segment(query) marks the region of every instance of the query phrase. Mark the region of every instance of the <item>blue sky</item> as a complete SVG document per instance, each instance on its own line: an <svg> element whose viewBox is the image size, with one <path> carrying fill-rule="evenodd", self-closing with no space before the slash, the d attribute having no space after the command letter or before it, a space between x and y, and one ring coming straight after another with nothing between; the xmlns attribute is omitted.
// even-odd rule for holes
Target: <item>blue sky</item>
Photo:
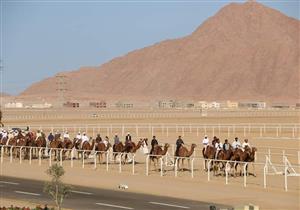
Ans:
<svg viewBox="0 0 300 210"><path fill-rule="evenodd" d="M163 40L181 37L189 34L195 30L204 20L213 15L221 8L232 1L208 1L194 0L186 2L182 1L129 1L80 1L25 1L1 0L1 41L2 80L2 91L12 94L17 94L24 90L32 83L54 75L58 72L63 71L75 70L83 66L94 66L99 65L115 57L123 55L132 50L142 48ZM299 19L299 1L258 1L268 6L277 9L289 16Z"/></svg>

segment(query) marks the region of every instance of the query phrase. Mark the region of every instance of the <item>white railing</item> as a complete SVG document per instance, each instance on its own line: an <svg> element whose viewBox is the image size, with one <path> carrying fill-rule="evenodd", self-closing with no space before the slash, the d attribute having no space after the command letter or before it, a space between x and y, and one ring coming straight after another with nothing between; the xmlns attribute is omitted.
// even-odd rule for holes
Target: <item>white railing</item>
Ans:
<svg viewBox="0 0 300 210"><path fill-rule="evenodd" d="M164 155L150 155L148 154L141 158L145 161L145 172L146 176L150 176L150 158L153 157L158 160L160 172L160 176L166 175L165 170L168 166L163 164L167 158L172 158L174 161L174 165L170 166L174 169L174 177L178 177L179 170L178 169L178 163L183 159L189 160L189 171L191 178L194 178L195 164L196 161L203 162L207 162L207 181L211 181L211 168L214 164L219 163L217 164L223 163L224 169L223 168L226 186L229 182L229 175L231 170L233 170L235 174L234 168L237 163L242 167L243 186L247 187L247 167L251 164L257 165L262 167L263 181L263 187L267 189L267 176L272 175L280 175L284 177L284 189L288 191L288 177L295 176L300 176L299 173L300 165L292 165L289 161L287 156L283 156L284 164L273 164L267 154L265 157L265 163L232 161L228 160L205 159L201 157L192 156L188 158L186 157L179 157ZM45 157L48 158L48 164L53 165L53 158L55 158L58 164L63 165L66 160L66 155L69 151L70 159L70 165L72 169L74 166L75 149L64 149L62 148L58 149L42 147L14 146L9 146L3 145L1 148L1 164L4 164L4 156L7 155L11 164L15 156L21 165L22 164L26 155L28 156L29 164L32 164L33 155L35 151L38 165L41 165ZM124 164L124 157L131 153L119 153L107 151L77 150L76 151L77 153L81 153L81 167L85 169L86 161L91 160L93 161L93 169L97 169L99 164L105 164L105 170L108 172L111 164L109 157L110 154L119 156L117 162L119 174L123 172L123 167L131 167L131 173L136 174L136 154L132 154L132 159L130 164ZM97 157L102 154L105 158L105 162L97 163ZM271 168L273 172L269 172ZM84 157L88 155L87 159ZM24 154L26 150L27 154Z"/></svg>

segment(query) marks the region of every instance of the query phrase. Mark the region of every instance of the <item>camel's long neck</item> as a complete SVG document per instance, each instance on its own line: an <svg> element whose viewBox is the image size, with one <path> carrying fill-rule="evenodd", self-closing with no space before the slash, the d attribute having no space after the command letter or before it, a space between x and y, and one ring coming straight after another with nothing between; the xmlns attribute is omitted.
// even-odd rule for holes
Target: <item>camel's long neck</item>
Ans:
<svg viewBox="0 0 300 210"><path fill-rule="evenodd" d="M134 153L141 147L141 143L140 142L137 144L138 145L134 147L133 151Z"/></svg>
<svg viewBox="0 0 300 210"><path fill-rule="evenodd" d="M193 154L194 150L194 147L192 145L191 148L187 155L187 157L189 157Z"/></svg>
<svg viewBox="0 0 300 210"><path fill-rule="evenodd" d="M162 155L165 155L167 153L168 149L168 147L164 147L164 149L162 153Z"/></svg>

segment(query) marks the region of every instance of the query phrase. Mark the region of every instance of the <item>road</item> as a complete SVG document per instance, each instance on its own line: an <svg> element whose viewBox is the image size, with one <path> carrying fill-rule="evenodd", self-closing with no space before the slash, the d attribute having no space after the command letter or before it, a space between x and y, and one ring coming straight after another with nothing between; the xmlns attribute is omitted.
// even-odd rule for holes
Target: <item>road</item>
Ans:
<svg viewBox="0 0 300 210"><path fill-rule="evenodd" d="M69 197L65 199L63 207L78 210L116 210L120 209L139 210L157 210L158 208L161 210L178 210L182 209L199 210L209 210L211 205L215 205L219 209L231 209L230 207L222 205L173 198L127 192L126 190L111 190L92 188L77 186L72 186L72 192ZM25 200L30 200L34 202L43 204L48 203L53 203L49 196L45 193L43 191L44 182L40 181L16 178L1 176L0 183L0 189L1 197ZM102 181L100 177L98 181Z"/></svg>

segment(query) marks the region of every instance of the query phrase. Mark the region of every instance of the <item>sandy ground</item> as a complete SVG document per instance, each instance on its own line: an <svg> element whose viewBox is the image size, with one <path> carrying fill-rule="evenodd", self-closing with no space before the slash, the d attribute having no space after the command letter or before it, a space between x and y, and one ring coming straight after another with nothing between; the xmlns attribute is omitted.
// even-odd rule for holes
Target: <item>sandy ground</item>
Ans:
<svg viewBox="0 0 300 210"><path fill-rule="evenodd" d="M229 185L225 185L224 178L214 178L209 182L203 177L199 177L192 179L187 176L181 176L176 178L172 176L166 176L160 177L157 173L151 172L150 176L146 176L142 172L132 175L126 170L120 173L114 170L106 172L103 167L95 170L90 167L83 169L79 167L71 168L65 165L66 173L64 181L69 184L117 190L117 186L121 183L128 184L130 192L136 192L181 198L211 202L216 202L229 205L238 206L251 203L258 205L263 209L299 209L299 179L293 183L297 185L298 181L298 188L293 190L286 192L281 188L272 187L265 189L259 186L249 184L246 188L242 186L242 180L238 177L239 181L229 181ZM31 165L15 163L3 163L1 166L1 174L7 176L11 176L23 178L28 178L38 180L47 180L48 178L45 172L48 166L44 164L40 166L36 164Z"/></svg>
<svg viewBox="0 0 300 210"><path fill-rule="evenodd" d="M279 134L275 127L261 131L258 127L250 130L242 128L228 131L227 128L218 129L218 124L222 124L229 123L233 124L246 123L264 123L268 125L274 124L287 123L295 124L299 122L299 116L265 117L256 116L250 117L240 117L209 117L196 119L187 117L162 119L86 119L81 119L52 121L39 119L34 119L31 121L21 119L16 121L7 122L8 125L13 126L14 124L23 125L29 124L42 125L45 131L50 131L49 125L68 124L78 124L83 125L89 123L97 124L118 123L205 123L217 125L214 129L209 129L199 128L197 133L196 128L170 129L167 135L165 130L158 128L153 131L161 144L168 143L174 144L178 135L182 135L186 144L196 143L198 146L196 150L196 157L201 157L201 142L204 134L208 134L211 139L214 134L223 139L228 138L231 143L236 135L241 139L248 138L252 146L256 146L258 149L256 171L258 177L247 177L247 188L243 187L243 178L230 178L227 186L224 177L212 177L210 182L207 181L207 173L203 171L203 164L201 159L195 161L195 177L192 179L188 171L179 173L177 178L174 177L174 171L170 168L164 168L167 170L164 176L160 177L159 172L150 171L150 176L145 176L145 158L140 155L136 157L140 164L137 164L135 168L137 174L131 175L132 166L124 166L121 173L118 172L118 165L113 164L109 166L109 171L106 173L104 165L99 165L95 171L92 164L87 164L83 170L80 161L74 161L74 168L70 168L70 162L66 161L64 165L67 172L65 179L67 183L72 184L111 189L116 189L117 185L121 183L125 183L129 185L129 191L183 198L201 201L214 202L237 206L244 204L254 203L264 209L300 209L300 204L299 193L300 189L299 185L300 181L299 177L288 177L289 189L288 193L284 191L284 176L280 175L274 176L268 176L267 182L268 186L267 190L263 188L262 164L259 163L265 163L265 155L269 154L268 148L272 147L270 150L273 163L282 164L282 155L286 154L293 165L299 164L299 157L300 129L296 130L281 128ZM20 165L16 159L10 165L6 156L4 163L1 166L1 174L11 176L41 180L47 180L45 172L48 166L48 160L43 160L40 167L35 159L31 166L25 161ZM140 129L137 135L135 127L125 129L125 132L130 132L133 136L135 141L141 137L151 137L152 133L148 128ZM101 133L102 136L109 135L110 137L115 133L122 133L122 129L115 129L109 130L104 127L97 129L88 129L89 136L93 133ZM79 130L70 125L69 132L73 135ZM172 148L170 148L170 153L173 153ZM297 169L299 174L299 166Z"/></svg>

